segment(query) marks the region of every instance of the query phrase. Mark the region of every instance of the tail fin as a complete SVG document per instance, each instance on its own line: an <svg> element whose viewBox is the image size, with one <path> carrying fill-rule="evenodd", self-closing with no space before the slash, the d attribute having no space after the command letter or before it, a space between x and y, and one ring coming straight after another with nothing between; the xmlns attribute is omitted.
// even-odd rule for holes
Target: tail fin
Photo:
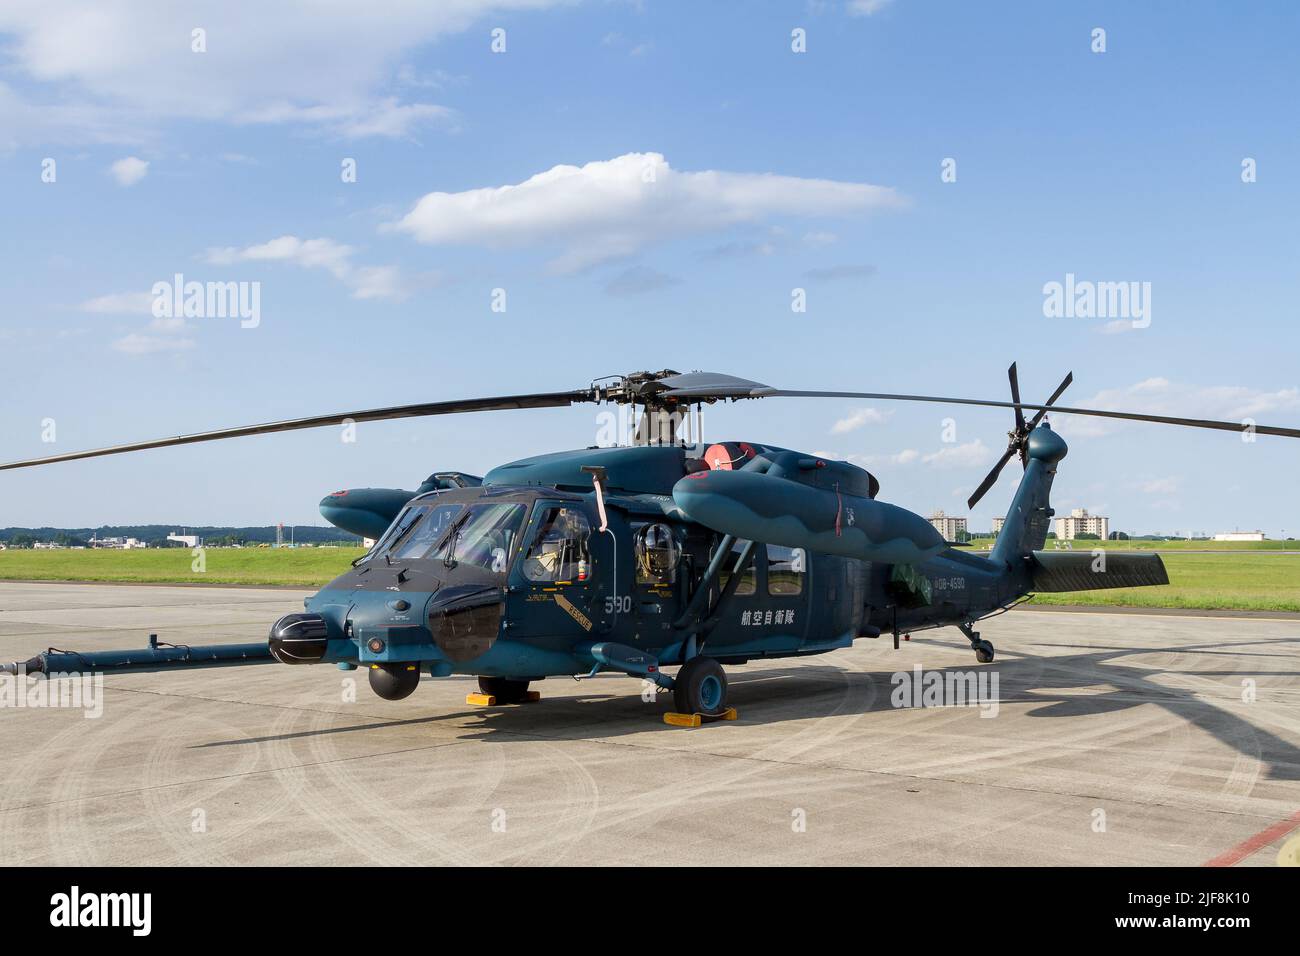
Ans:
<svg viewBox="0 0 1300 956"><path fill-rule="evenodd" d="M1069 446L1044 422L1031 431L1027 440L1027 465L989 559L1001 564L1008 564L1044 547L1053 511L1050 506L1049 495L1059 462L1066 454Z"/></svg>

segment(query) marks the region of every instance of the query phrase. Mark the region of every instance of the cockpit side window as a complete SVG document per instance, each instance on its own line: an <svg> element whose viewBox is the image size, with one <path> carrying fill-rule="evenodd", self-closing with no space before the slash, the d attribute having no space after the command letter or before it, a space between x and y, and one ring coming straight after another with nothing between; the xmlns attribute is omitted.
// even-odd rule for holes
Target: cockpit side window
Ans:
<svg viewBox="0 0 1300 956"><path fill-rule="evenodd" d="M409 506L399 513L384 533L370 550L361 560L366 560L387 550L397 539L406 535L414 525L418 521L426 514L430 506L426 505Z"/></svg>
<svg viewBox="0 0 1300 956"><path fill-rule="evenodd" d="M590 574L591 563L589 550L590 526L584 514L577 508L553 506L546 509L537 524L537 530L522 564L523 574L529 581L537 582L575 583L586 581Z"/></svg>

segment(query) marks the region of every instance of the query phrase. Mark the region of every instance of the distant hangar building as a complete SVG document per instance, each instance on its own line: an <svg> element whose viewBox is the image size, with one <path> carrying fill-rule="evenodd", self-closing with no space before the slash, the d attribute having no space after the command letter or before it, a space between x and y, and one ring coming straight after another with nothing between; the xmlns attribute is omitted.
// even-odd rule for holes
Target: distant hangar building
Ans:
<svg viewBox="0 0 1300 956"><path fill-rule="evenodd" d="M1234 541L1263 541L1267 539L1263 531L1237 531L1215 534L1212 540L1229 542Z"/></svg>

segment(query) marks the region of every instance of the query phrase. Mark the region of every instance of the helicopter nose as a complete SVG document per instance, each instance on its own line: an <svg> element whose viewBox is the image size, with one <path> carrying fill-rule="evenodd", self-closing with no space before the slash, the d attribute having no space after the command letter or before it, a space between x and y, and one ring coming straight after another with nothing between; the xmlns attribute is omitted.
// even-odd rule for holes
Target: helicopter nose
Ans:
<svg viewBox="0 0 1300 956"><path fill-rule="evenodd" d="M307 664L319 662L326 652L328 637L328 628L325 620L321 615L312 613L292 613L279 618L271 628L268 642L271 655L283 664Z"/></svg>

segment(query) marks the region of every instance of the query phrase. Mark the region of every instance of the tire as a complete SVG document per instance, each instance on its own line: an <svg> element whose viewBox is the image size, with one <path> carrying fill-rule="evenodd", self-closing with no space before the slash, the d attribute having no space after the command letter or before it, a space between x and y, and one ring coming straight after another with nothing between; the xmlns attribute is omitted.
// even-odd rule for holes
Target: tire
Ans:
<svg viewBox="0 0 1300 956"><path fill-rule="evenodd" d="M993 645L987 641L980 641L975 648L977 662L986 664L993 662L995 654Z"/></svg>
<svg viewBox="0 0 1300 956"><path fill-rule="evenodd" d="M674 702L679 713L718 716L727 710L727 679L724 669L715 659L707 657L695 657L685 663L680 669L675 679Z"/></svg>
<svg viewBox="0 0 1300 956"><path fill-rule="evenodd" d="M478 684L482 693L495 697L499 704L511 704L524 702L530 683L526 680L514 680L500 677L478 676Z"/></svg>
<svg viewBox="0 0 1300 956"><path fill-rule="evenodd" d="M412 694L420 683L420 671L417 664L414 668L407 664L383 664L369 669L369 681L372 691L385 700L395 701L404 699Z"/></svg>

